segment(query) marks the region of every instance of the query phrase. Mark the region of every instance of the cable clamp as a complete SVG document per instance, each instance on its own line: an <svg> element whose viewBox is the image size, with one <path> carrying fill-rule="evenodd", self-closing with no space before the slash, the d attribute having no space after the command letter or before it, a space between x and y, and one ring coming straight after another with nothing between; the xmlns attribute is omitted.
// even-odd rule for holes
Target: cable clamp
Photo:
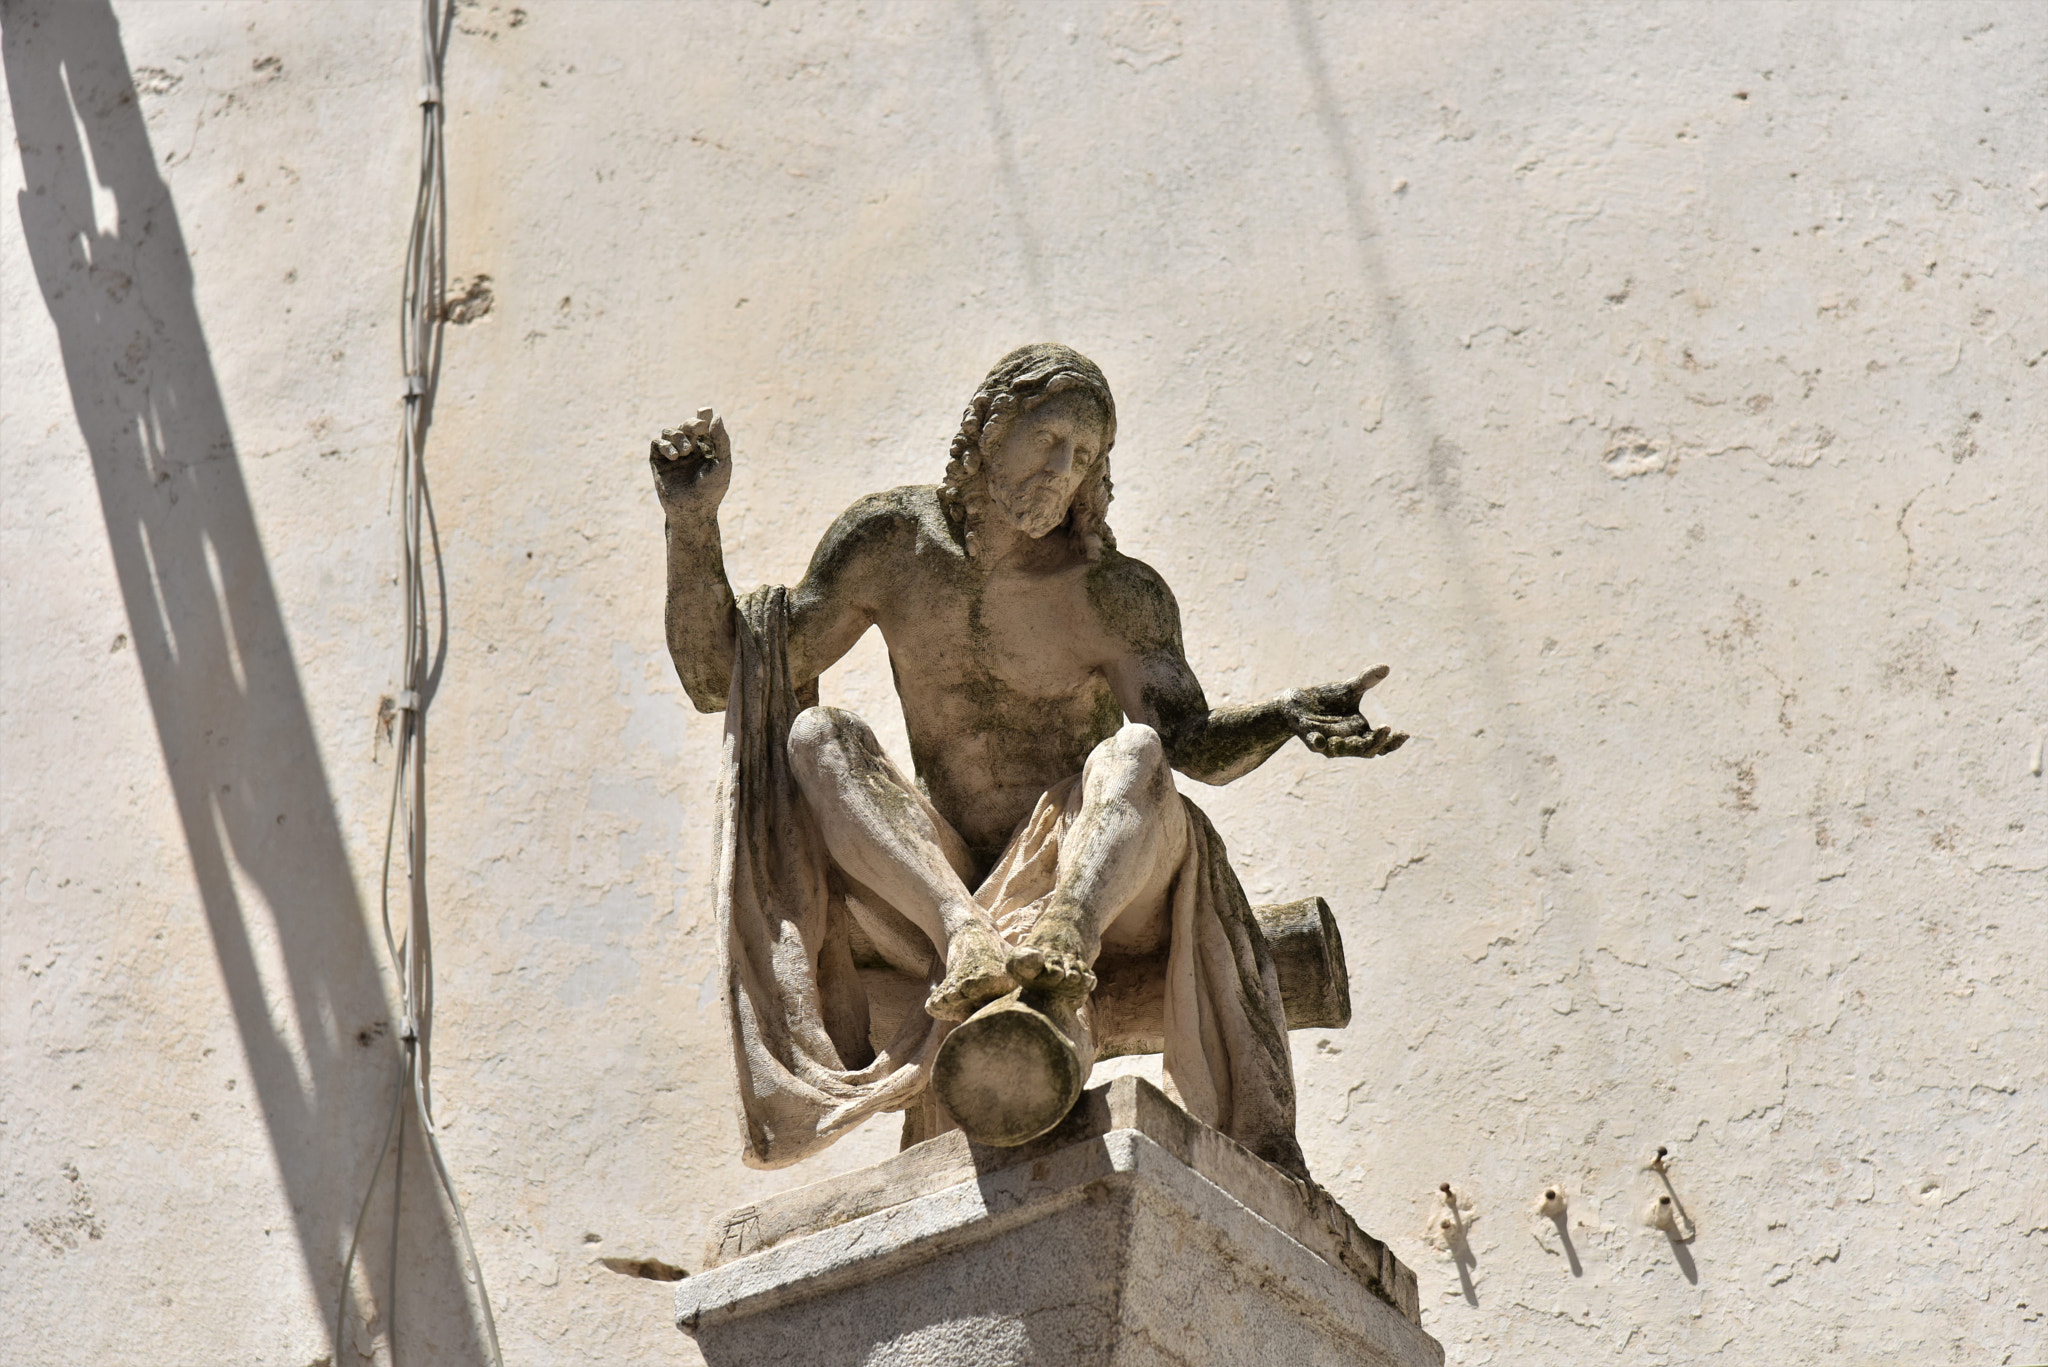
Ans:
<svg viewBox="0 0 2048 1367"><path fill-rule="evenodd" d="M395 697L395 705L398 710L418 712L420 708L420 702L417 690L401 690Z"/></svg>
<svg viewBox="0 0 2048 1367"><path fill-rule="evenodd" d="M399 1038L404 1042L409 1044L416 1043L419 1037L416 1021L412 1016L408 1015L402 1019Z"/></svg>
<svg viewBox="0 0 2048 1367"><path fill-rule="evenodd" d="M419 94L419 103L423 106L434 106L441 103L441 90L438 83L432 83L421 86Z"/></svg>
<svg viewBox="0 0 2048 1367"><path fill-rule="evenodd" d="M410 399L424 394L427 388L426 379L423 373L413 372L406 376L405 398Z"/></svg>

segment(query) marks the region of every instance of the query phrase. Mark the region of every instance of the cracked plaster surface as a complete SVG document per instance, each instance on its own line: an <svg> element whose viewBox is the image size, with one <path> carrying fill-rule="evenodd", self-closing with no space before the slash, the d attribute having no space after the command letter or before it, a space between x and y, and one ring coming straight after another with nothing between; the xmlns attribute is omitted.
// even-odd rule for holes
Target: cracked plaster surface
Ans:
<svg viewBox="0 0 2048 1367"><path fill-rule="evenodd" d="M895 1138L877 1125L796 1174L739 1167L708 905L717 727L692 712L662 658L659 525L641 460L649 433L715 401L742 452L725 526L734 583L794 577L830 516L868 490L938 477L959 407L988 363L1022 339L1056 336L1099 360L1119 394L1116 532L1174 585L1210 696L1238 700L1385 660L1396 671L1372 701L1417 739L1378 766L1339 768L1296 749L1207 803L1255 900L1324 894L1346 932L1358 1016L1349 1030L1296 1035L1304 1148L1331 1191L1422 1274L1426 1321L1456 1362L2034 1361L2043 1340L2042 981L2048 970L2048 697L2043 376L2048 373L2048 131L2037 115L2048 24L2028 5L1662 7L1083 4L833 7L782 1L724 7L463 4L448 63L451 260L469 315L451 328L431 457L455 624L431 744L439 1107L509 1351L525 1363L689 1361L658 1284L606 1271L602 1258L688 1263L708 1220L765 1192L874 1160ZM4 638L0 1252L10 1269L9 1359L314 1362L391 1059L389 1013L297 995L263 884L233 870L279 1049L254 1058L229 1011L49 314L13 213L25 163L4 162ZM371 917L389 756L377 715L398 645L388 487L397 412L396 292L414 169L417 72L409 8L118 5L145 125L179 219L234 448L166 456L239 462L364 914ZM346 1078L324 1177L287 1191L265 1101L311 1088L330 1038ZM902 753L884 656L870 640L825 685ZM1468 1279L1422 1236L1443 1180L1473 1204ZM1698 1236L1681 1246L1641 1223L1659 1143ZM1546 1182L1566 1183L1580 1276L1522 1213ZM446 1288L422 1290L413 1324L447 1314Z"/></svg>

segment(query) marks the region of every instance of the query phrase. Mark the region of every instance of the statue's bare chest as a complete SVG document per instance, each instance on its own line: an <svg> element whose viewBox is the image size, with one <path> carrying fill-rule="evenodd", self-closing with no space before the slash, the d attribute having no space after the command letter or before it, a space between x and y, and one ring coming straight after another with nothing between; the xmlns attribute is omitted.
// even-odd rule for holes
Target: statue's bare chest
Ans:
<svg viewBox="0 0 2048 1367"><path fill-rule="evenodd" d="M1090 710L1102 685L1098 626L1088 603L1084 573L974 576L962 572L936 573L926 570L906 576L881 624L902 686L915 680L928 689L970 698L983 694L991 707L1026 701L1042 707L1069 700L1084 712Z"/></svg>

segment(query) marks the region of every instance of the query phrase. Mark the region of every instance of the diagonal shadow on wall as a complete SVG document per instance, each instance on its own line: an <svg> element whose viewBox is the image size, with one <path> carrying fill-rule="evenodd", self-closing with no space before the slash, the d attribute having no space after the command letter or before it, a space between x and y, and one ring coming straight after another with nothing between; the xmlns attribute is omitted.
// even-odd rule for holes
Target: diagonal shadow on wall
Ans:
<svg viewBox="0 0 2048 1367"><path fill-rule="evenodd" d="M1470 509L1462 488L1463 454L1438 422L1423 366L1418 362L1401 300L1382 253L1382 236L1367 205L1363 177L1331 76L1318 23L1308 0L1290 0L1289 10L1315 116L1321 126L1335 170L1360 279L1374 305L1373 324L1392 371L1394 400L1408 423L1408 438L1420 468L1419 483L1436 518L1451 583L1459 593L1458 617L1476 636L1476 677L1487 693L1488 711L1495 717L1509 718L1516 693L1506 675L1508 633L1475 565L1468 525Z"/></svg>
<svg viewBox="0 0 2048 1367"><path fill-rule="evenodd" d="M24 177L18 209L35 272L58 336L77 418L92 461L115 568L209 930L323 1322L330 1324L343 1255L388 1113L396 1060L389 1007L198 313L184 239L170 192L159 173L109 0L6 0L0 39ZM452 1237L421 1151L407 1154L405 1240L399 1247L403 1362L476 1357L477 1338ZM364 1269L382 1300L393 1252L387 1225L366 1241ZM95 221L94 182L114 196L116 223ZM259 946L274 941L284 969L266 982Z"/></svg>
<svg viewBox="0 0 2048 1367"><path fill-rule="evenodd" d="M1391 369L1388 417L1400 416L1415 463L1416 484L1432 513L1448 584L1455 591L1454 619L1471 640L1473 689L1491 727L1507 739L1500 756L1512 776L1511 787L1489 789L1488 808L1477 818L1503 830L1525 825L1528 818L1505 809L1499 795L1510 792L1545 794L1554 791L1557 777L1543 751L1554 742L1532 733L1520 705L1527 692L1516 680L1512 644L1517 636L1502 614L1498 590L1491 589L1475 551L1474 525L1479 504L1463 487L1465 455L1439 421L1424 365L1418 360L1406 309L1385 259L1382 233L1368 206L1364 177L1325 52L1325 43L1310 0L1289 0L1289 11L1313 112L1324 133L1344 208L1359 279L1372 302L1371 321ZM1573 833L1562 822L1541 836L1563 865L1572 865ZM1559 897L1575 897L1569 878L1551 881Z"/></svg>
<svg viewBox="0 0 2048 1367"><path fill-rule="evenodd" d="M1026 287L1041 335L1052 336L1056 331L1041 242L1031 223L1030 208L1019 164L1015 135L1001 90L999 76L989 50L989 32L972 0L963 0L960 7L974 59L991 139Z"/></svg>

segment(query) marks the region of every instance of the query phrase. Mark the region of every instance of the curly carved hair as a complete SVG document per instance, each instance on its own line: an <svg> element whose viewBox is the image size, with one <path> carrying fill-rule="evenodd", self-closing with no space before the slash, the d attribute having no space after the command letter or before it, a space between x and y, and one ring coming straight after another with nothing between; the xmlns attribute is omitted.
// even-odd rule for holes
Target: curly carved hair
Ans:
<svg viewBox="0 0 2048 1367"><path fill-rule="evenodd" d="M962 538L970 558L976 553L979 528L989 502L984 451L999 446L1015 420L1058 394L1083 392L1100 406L1105 427L1103 448L1093 470L1075 492L1065 527L1091 562L1116 543L1106 517L1112 494L1108 455L1116 437L1115 405L1105 377L1092 361L1062 344L1042 343L1022 347L1005 356L986 376L964 412L959 432L953 440L939 496L957 535Z"/></svg>

